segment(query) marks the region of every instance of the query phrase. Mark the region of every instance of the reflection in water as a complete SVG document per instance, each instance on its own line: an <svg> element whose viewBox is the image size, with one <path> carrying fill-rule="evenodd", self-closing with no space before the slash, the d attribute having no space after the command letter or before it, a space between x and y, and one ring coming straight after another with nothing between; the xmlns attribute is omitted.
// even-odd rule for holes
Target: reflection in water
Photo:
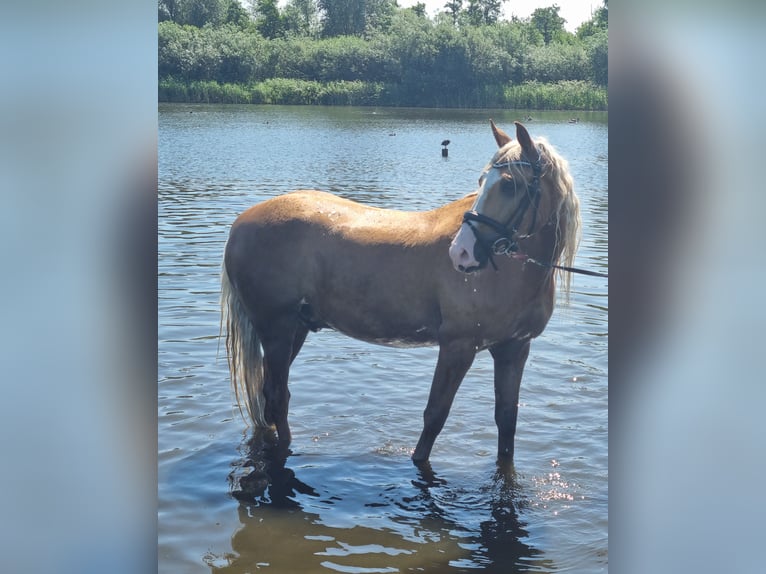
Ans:
<svg viewBox="0 0 766 574"><path fill-rule="evenodd" d="M293 498L298 494L318 496L314 489L297 479L293 470L285 466L289 450L279 447L274 433L269 430L257 430L246 445L247 457L241 464L235 465L235 470L230 473L229 480L232 496L245 503L258 503L277 508L300 508L300 504ZM237 469L252 468L247 474L237 478Z"/></svg>
<svg viewBox="0 0 766 574"><path fill-rule="evenodd" d="M380 485L367 470L366 461L361 461L356 472L357 461L344 459L334 462L346 467L345 479L335 480L339 473L322 471L314 479L323 485L313 487L297 477L296 471L286 466L289 453L279 452L269 433L258 432L246 445L246 456L236 464L229 478L232 495L240 501L239 512L240 527L232 537L233 553L208 561L213 572L225 573L248 572L261 568L281 572L315 571L360 572L459 572L480 569L485 572L545 572L554 570L552 562L525 541L529 536L516 510L524 505L524 499L512 469L499 469L487 484L453 488L427 465L417 468L408 461L396 462L387 457L385 463L393 463L385 478L390 481L395 472L395 481ZM366 504L359 504L359 491L365 493ZM300 473L311 474L312 465L307 465ZM475 524L477 514L487 518Z"/></svg>

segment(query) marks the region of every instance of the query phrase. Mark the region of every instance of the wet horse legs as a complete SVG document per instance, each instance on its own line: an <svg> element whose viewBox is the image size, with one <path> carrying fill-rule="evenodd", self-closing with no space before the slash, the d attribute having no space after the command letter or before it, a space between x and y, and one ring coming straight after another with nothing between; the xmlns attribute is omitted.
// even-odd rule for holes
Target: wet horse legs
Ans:
<svg viewBox="0 0 766 574"><path fill-rule="evenodd" d="M530 345L530 340L510 340L491 347L490 352L494 360L495 412L495 420L498 430L498 462L511 462L513 458L515 432L517 420L519 392L524 366L528 356Z"/></svg>
<svg viewBox="0 0 766 574"><path fill-rule="evenodd" d="M445 422L457 391L475 356L475 348L471 346L448 345L444 344L440 346L437 364L426 408L424 412L424 427L412 457L413 461L417 463L424 462L429 458L432 447Z"/></svg>
<svg viewBox="0 0 766 574"><path fill-rule="evenodd" d="M265 417L267 422L275 425L280 445L287 446L291 443L291 434L288 422L288 411L290 395L288 384L289 370L292 363L299 352L305 340L308 330L302 325L298 325L291 328L280 331L278 336L263 337L264 361L264 377Z"/></svg>

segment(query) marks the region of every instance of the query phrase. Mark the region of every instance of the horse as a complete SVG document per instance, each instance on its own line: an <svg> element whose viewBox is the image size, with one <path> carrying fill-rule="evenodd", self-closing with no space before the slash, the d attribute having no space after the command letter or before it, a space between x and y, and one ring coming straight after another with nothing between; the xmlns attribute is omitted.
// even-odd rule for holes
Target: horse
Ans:
<svg viewBox="0 0 766 574"><path fill-rule="evenodd" d="M422 212L391 210L368 206L317 190L297 190L261 202L241 213L231 226L223 257L221 295L221 329L226 331L226 351L232 387L241 413L243 403L253 426L273 429L278 444L287 447L292 440L288 419L288 374L309 333L328 327L365 342L403 347L439 345L438 358L423 416L423 428L411 457L416 464L426 463L447 417L459 386L479 351L488 350L493 358L498 462L513 460L520 383L532 340L542 333L554 310L557 282L568 300L570 278L552 265L573 263L581 227L579 204L566 160L543 137L533 141L524 125L515 121L516 140L489 120L498 149L481 172L477 190L436 209Z"/></svg>

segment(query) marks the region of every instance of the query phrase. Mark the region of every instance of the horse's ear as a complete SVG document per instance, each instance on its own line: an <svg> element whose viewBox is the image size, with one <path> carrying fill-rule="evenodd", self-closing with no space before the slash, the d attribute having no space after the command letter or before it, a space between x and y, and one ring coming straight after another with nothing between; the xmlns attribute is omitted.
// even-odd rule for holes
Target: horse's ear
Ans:
<svg viewBox="0 0 766 574"><path fill-rule="evenodd" d="M528 158L532 159L536 157L538 153L528 132L524 125L517 121L515 121L516 131L516 137L520 144L524 153L525 153Z"/></svg>
<svg viewBox="0 0 766 574"><path fill-rule="evenodd" d="M492 119L490 119L490 122L493 134L499 148L501 148L505 145L511 141L511 137L507 135L504 131L497 127Z"/></svg>

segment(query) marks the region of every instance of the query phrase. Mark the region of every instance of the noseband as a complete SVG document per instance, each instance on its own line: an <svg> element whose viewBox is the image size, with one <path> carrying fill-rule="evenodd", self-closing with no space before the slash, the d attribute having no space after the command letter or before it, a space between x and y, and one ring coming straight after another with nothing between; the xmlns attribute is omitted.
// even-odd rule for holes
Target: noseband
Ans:
<svg viewBox="0 0 766 574"><path fill-rule="evenodd" d="M494 162L491 167L495 169L502 169L514 166L524 166L531 167L533 171L533 177L527 188L527 192L519 206L506 223L502 223L490 217L475 211L468 211L464 213L463 220L471 229L477 241L473 254L480 263L488 259L497 272L497 268L492 255L509 255L518 251L517 239L529 237L535 226L540 197L540 180L542 169L539 152L536 162L516 161ZM513 239L518 233L517 225L519 226L531 204L534 204L533 218L526 235ZM493 229L497 234L491 241L481 235L474 223L481 223Z"/></svg>

